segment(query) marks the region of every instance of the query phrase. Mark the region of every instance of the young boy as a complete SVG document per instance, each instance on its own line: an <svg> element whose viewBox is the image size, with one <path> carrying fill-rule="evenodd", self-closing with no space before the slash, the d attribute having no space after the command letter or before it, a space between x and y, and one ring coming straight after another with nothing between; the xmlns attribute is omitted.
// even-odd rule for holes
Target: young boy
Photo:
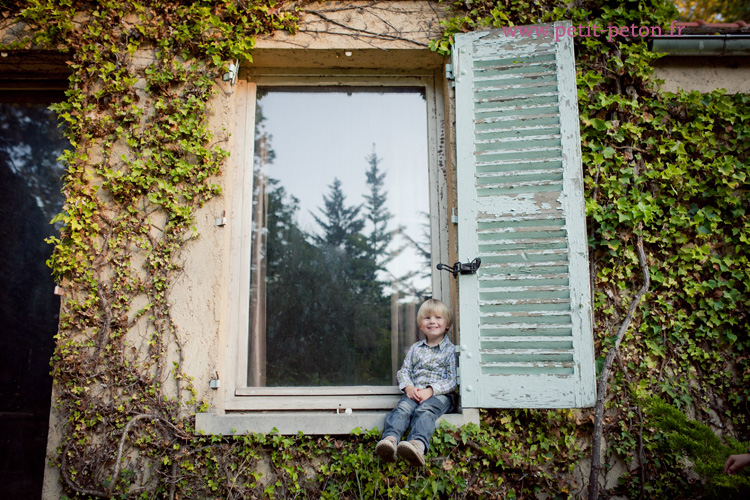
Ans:
<svg viewBox="0 0 750 500"><path fill-rule="evenodd" d="M413 466L421 466L425 464L424 455L429 449L430 440L436 426L436 419L451 409L453 404L452 394L456 386L456 359L454 345L445 333L452 325L452 312L442 301L431 299L424 302L418 310L417 323L426 338L413 344L406 355L402 368L398 372L399 387L404 393L397 406L386 416L382 437L376 447L376 453L383 461L394 462L398 456L405 459ZM406 441L399 442L401 437L409 426L410 432Z"/></svg>

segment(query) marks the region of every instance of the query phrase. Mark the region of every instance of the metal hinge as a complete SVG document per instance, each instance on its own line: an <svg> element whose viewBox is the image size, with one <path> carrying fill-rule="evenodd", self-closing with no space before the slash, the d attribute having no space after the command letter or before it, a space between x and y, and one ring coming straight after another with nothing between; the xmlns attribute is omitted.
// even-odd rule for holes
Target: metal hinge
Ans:
<svg viewBox="0 0 750 500"><path fill-rule="evenodd" d="M451 64L446 64L445 67L445 75L446 79L453 80L454 80L453 65Z"/></svg>
<svg viewBox="0 0 750 500"><path fill-rule="evenodd" d="M221 227L227 224L226 212L227 211L223 210L220 217L216 217L215 220L215 224L217 227Z"/></svg>
<svg viewBox="0 0 750 500"><path fill-rule="evenodd" d="M227 68L227 72L222 76L222 81L229 81L232 86L234 86L236 82L239 71L239 60L234 63L230 63Z"/></svg>

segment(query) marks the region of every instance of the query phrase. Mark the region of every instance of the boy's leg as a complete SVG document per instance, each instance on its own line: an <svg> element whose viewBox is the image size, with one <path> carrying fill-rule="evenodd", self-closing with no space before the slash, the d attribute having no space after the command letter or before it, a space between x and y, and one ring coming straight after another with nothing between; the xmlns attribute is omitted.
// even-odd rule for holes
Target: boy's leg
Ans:
<svg viewBox="0 0 750 500"><path fill-rule="evenodd" d="M397 443L409 426L411 421L412 415L417 407L417 403L404 395L394 409L385 416L384 429L382 435L382 439L390 436L395 438Z"/></svg>
<svg viewBox="0 0 750 500"><path fill-rule="evenodd" d="M402 398L394 409L385 416L384 429L380 440L376 446L375 452L384 462L395 462L397 458L397 446L398 442L410 423L411 415L417 405L417 403L403 395Z"/></svg>
<svg viewBox="0 0 750 500"><path fill-rule="evenodd" d="M407 441L418 440L423 444L425 453L429 450L431 437L435 430L437 418L449 411L452 406L452 397L444 394L431 397L417 406L411 419L411 429Z"/></svg>

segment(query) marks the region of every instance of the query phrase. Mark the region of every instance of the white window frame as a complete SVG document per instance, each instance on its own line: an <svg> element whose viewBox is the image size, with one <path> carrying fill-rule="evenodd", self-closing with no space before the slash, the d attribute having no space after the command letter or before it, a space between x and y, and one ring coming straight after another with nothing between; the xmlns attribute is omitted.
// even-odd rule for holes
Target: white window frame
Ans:
<svg viewBox="0 0 750 500"><path fill-rule="evenodd" d="M226 347L227 357L227 371L224 406L226 411L298 411L343 412L347 409L372 411L393 409L402 393L397 386L377 386L260 388L247 386L247 369L248 363L252 206L256 88L260 86L313 86L424 87L427 105L428 161L430 185L430 211L433 296L450 304L449 275L435 270L437 262L448 262L448 205L445 150L444 101L440 76L432 71L388 73L364 70L340 72L329 70L323 74L306 71L256 70L250 72L249 78L237 82L236 162L234 172L231 223L228 338Z"/></svg>

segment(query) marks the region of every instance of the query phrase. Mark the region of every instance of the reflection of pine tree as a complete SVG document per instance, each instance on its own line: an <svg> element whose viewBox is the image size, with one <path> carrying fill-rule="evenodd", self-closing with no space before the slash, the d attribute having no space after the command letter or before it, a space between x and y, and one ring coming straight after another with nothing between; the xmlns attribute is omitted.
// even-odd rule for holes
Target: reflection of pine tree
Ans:
<svg viewBox="0 0 750 500"><path fill-rule="evenodd" d="M320 211L327 217L318 221L324 229L324 236L309 238L295 225L295 216L298 209L296 199L287 195L283 187L272 179L268 185L267 310L267 376L268 386L389 384L389 366L380 351L388 352L388 346L382 346L382 329L377 325L388 318L387 310L382 312L382 290L362 277L375 274L376 265L368 257L366 238L360 233L365 222L357 218L359 207L347 207L340 182L335 180L329 196L324 196L325 210Z"/></svg>
<svg viewBox="0 0 750 500"><path fill-rule="evenodd" d="M375 147L373 144L373 152L365 159L371 167L366 171L367 183L371 193L365 196L366 219L370 222L372 228L367 240L371 256L381 267L388 258L387 248L391 240L391 235L388 229L388 224L392 216L386 207L387 193L384 189L384 180L386 173L381 171L379 167L381 160L375 153Z"/></svg>
<svg viewBox="0 0 750 500"><path fill-rule="evenodd" d="M298 208L296 199L287 197L284 188L272 181L274 187L268 191L268 229L267 324L267 378L269 385L331 385L351 383L348 379L355 368L353 350L344 337L347 327L344 320L352 294L348 293L346 280L340 276L338 268L328 255L307 241L305 234L295 225L294 218Z"/></svg>
<svg viewBox="0 0 750 500"><path fill-rule="evenodd" d="M394 232L389 229L389 223L393 216L387 208L387 193L384 188L385 172L381 170L382 159L377 157L374 143L372 153L364 158L369 166L366 172L366 183L369 189L369 194L364 195L365 203L365 217L369 224L369 233L366 237L367 249L366 259L369 273L365 278L363 289L364 295L368 298L370 311L373 315L373 328L371 334L376 341L377 347L373 349L374 356L369 357L376 366L387 367L391 364L390 356L392 339L391 330L391 298L384 295L385 283L382 276L386 270L385 268L393 255L389 249Z"/></svg>
<svg viewBox="0 0 750 500"><path fill-rule="evenodd" d="M326 220L324 220L313 214L314 218L323 230L323 235L313 237L317 243L335 248L346 249L352 245L351 239L357 235L364 228L364 221L358 218L361 205L346 207L345 203L346 197L341 188L341 180L334 178L333 184L328 187L332 190L328 196L323 196L325 209L320 209Z"/></svg>
<svg viewBox="0 0 750 500"><path fill-rule="evenodd" d="M361 233L366 222L358 216L363 205L351 206L346 206L345 202L346 198L341 187L341 182L335 178L333 184L329 186L331 190L329 195L323 195L324 207L320 211L325 217L325 221L321 218L314 216L323 231L323 236L315 236L314 240L322 251L337 255L338 264L343 270L352 287L352 293L369 295L365 301L372 302L378 299L382 293L382 285L376 282L378 256L369 244L369 239Z"/></svg>
<svg viewBox="0 0 750 500"><path fill-rule="evenodd" d="M279 180L269 179L266 187L268 196L267 215L267 229L269 236L267 243L267 256L268 274L272 276L279 274L285 265L285 257L296 248L303 248L310 245L306 240L304 233L296 226L294 219L295 215L298 210L298 200L293 196L288 196L283 186L278 186Z"/></svg>
<svg viewBox="0 0 750 500"><path fill-rule="evenodd" d="M267 319L267 383L272 386L327 385L383 385L391 382L390 342L390 299L384 296L385 284L377 278L390 257L388 249L393 234L388 227L391 215L386 207L387 195L384 189L385 172L380 169L381 161L374 152L366 158L369 168L365 171L369 190L363 205L348 205L342 183L334 178L317 216L313 215L321 230L319 235L307 235L295 223L299 203L274 180L269 180L267 186Z"/></svg>

